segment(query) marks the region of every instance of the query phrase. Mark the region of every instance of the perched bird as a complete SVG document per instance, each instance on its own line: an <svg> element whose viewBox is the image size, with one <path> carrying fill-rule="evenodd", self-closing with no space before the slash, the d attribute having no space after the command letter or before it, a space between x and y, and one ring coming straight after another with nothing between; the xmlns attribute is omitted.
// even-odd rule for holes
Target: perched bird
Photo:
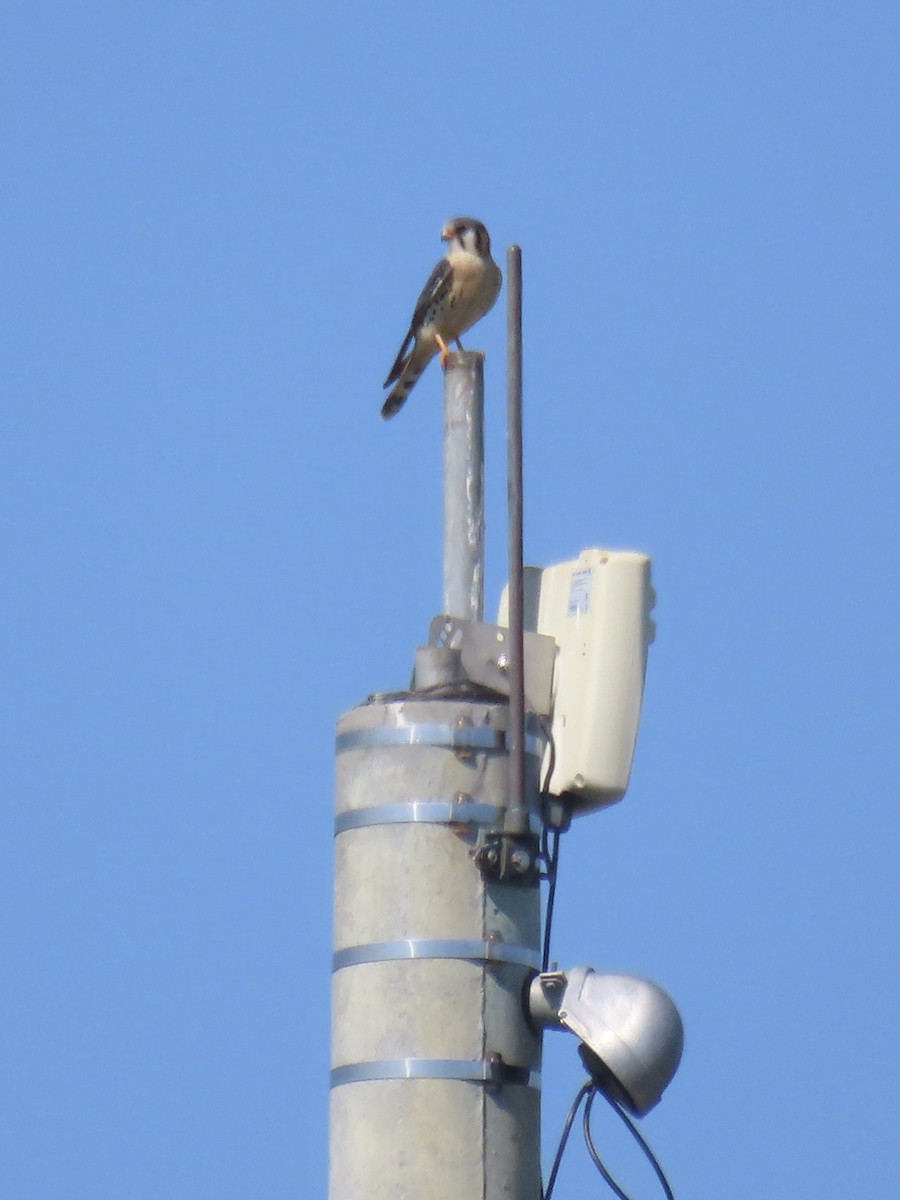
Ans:
<svg viewBox="0 0 900 1200"><path fill-rule="evenodd" d="M440 236L449 244L446 254L435 266L416 304L408 332L383 387L394 384L381 409L382 418L389 419L399 410L430 360L439 352L442 367L449 352L448 343L454 341L461 350L460 336L491 309L498 296L502 281L500 269L491 257L489 232L480 221L469 217L458 217L447 221Z"/></svg>

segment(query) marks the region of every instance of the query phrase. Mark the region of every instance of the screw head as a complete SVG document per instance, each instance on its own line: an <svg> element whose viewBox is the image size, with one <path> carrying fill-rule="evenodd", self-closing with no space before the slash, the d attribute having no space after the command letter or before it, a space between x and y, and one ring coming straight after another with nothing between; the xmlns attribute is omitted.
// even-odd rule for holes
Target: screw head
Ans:
<svg viewBox="0 0 900 1200"><path fill-rule="evenodd" d="M531 855L523 848L520 847L513 850L510 856L510 863L514 871L520 874L525 874L529 869L531 865Z"/></svg>

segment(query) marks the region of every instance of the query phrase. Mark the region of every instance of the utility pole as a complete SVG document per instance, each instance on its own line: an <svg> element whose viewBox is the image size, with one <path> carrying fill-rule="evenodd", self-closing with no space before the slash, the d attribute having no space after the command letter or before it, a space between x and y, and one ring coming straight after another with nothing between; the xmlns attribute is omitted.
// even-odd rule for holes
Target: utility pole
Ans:
<svg viewBox="0 0 900 1200"><path fill-rule="evenodd" d="M522 431L521 252L513 245L507 255L509 580L505 625L484 624L483 355L471 351L448 354L444 376L444 499L443 612L432 620L428 644L418 647L409 691L375 694L339 718L337 732L329 1200L540 1200L540 1074L543 1028L568 1029L582 1041L594 1088L640 1116L655 1104L679 1063L683 1035L677 1010L662 990L638 977L599 974L589 967L542 971L540 878L555 879L556 853L549 854L546 834L567 828L573 812L590 812L619 799L627 787L651 629L649 560L640 554L585 550L579 560L528 574L534 593L528 604L547 629L524 628L525 574L522 563Z"/></svg>
<svg viewBox="0 0 900 1200"><path fill-rule="evenodd" d="M502 1200L540 1200L540 1039L525 1017L522 998L528 981L540 968L540 898L536 863L539 767L545 744L538 723L528 724L524 739L522 796L511 806L509 705L505 698L473 687L461 672L459 647L432 645L418 649L412 691L374 698L340 717L337 738L330 1166L329 1200ZM444 616L477 623L483 618L483 355L469 351L450 354L444 374ZM518 856L518 870L499 872L500 854L490 852L512 806L535 848Z"/></svg>

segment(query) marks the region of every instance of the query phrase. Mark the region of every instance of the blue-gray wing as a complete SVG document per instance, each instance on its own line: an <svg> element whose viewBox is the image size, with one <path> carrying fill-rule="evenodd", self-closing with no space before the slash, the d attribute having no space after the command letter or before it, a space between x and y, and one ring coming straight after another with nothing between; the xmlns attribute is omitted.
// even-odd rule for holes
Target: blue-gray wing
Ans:
<svg viewBox="0 0 900 1200"><path fill-rule="evenodd" d="M433 269L417 301L408 332L393 365L383 386L386 387L399 378L418 331L425 322L430 309L440 302L450 289L452 278L452 267L446 258L442 258Z"/></svg>

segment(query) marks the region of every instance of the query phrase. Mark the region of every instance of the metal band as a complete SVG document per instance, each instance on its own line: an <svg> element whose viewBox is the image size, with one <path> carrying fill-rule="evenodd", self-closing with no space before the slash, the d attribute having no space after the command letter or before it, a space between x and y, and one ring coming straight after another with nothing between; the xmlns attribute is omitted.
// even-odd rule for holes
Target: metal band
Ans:
<svg viewBox="0 0 900 1200"><path fill-rule="evenodd" d="M541 1085L540 1072L523 1067L509 1066L498 1059L472 1060L408 1059L382 1060L349 1064L331 1069L330 1088L358 1082L409 1079L461 1080L493 1085L516 1084L539 1089Z"/></svg>
<svg viewBox="0 0 900 1200"><path fill-rule="evenodd" d="M410 939L358 945L339 950L333 956L333 972L349 967L371 962L403 961L419 959L464 960L522 966L540 970L541 962L540 952L529 947L488 938L480 940Z"/></svg>
<svg viewBox="0 0 900 1200"><path fill-rule="evenodd" d="M401 803L349 810L339 813L335 819L335 836L348 830L379 825L419 823L457 825L480 825L492 828L502 828L506 810L502 807L465 801L429 800L413 800ZM531 832L540 835L540 816L533 812L529 817Z"/></svg>
<svg viewBox="0 0 900 1200"><path fill-rule="evenodd" d="M486 726L455 726L436 724L415 723L404 726L380 726L346 731L336 736L336 752L364 747L427 745L455 748L506 751L506 734L504 730ZM544 744L540 737L532 734L525 737L525 752L540 758L543 754Z"/></svg>

